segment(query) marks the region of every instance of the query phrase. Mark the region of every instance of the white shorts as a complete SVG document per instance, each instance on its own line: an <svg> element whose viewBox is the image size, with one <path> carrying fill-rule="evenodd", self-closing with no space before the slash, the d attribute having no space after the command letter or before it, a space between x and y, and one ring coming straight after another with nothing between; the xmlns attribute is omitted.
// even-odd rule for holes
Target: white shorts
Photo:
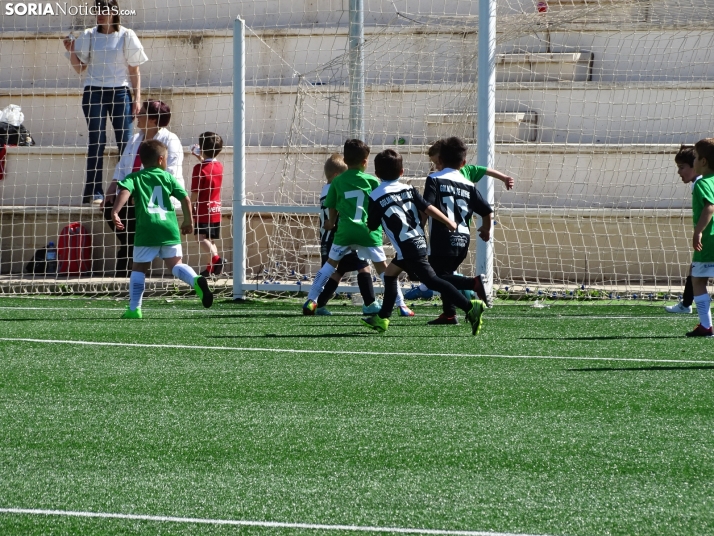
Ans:
<svg viewBox="0 0 714 536"><path fill-rule="evenodd" d="M691 271L691 276L701 278L705 277L710 278L714 278L714 262L692 262Z"/></svg>
<svg viewBox="0 0 714 536"><path fill-rule="evenodd" d="M143 263L152 262L157 256L163 259L178 257L182 257L182 247L179 243L178 245L164 246L134 246L133 261L139 263Z"/></svg>
<svg viewBox="0 0 714 536"><path fill-rule="evenodd" d="M328 257L335 261L339 261L348 254L355 252L360 259L365 260L370 260L373 262L382 262L386 261L386 256L383 247L379 246L373 247L368 247L356 245L340 246L333 243L330 251Z"/></svg>

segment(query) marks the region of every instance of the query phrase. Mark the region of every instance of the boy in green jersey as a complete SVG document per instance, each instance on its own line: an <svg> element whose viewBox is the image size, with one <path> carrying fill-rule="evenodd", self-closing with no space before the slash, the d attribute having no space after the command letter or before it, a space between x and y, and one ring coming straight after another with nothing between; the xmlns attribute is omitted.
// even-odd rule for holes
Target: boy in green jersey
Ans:
<svg viewBox="0 0 714 536"><path fill-rule="evenodd" d="M693 292L700 323L690 332L685 335L691 337L710 337L714 334L712 329L711 300L707 292L707 283L709 278L714 276L714 226L712 220L714 213L714 138L702 139L695 144L693 168L696 173L702 176L695 184L692 194L692 206L694 229L692 244L694 251L691 270Z"/></svg>
<svg viewBox="0 0 714 536"><path fill-rule="evenodd" d="M514 178L504 174L494 169L481 166L477 166L468 164L462 167L459 171L463 176L472 182L477 183L486 175L499 180L503 182L506 189L511 190L515 183ZM445 140L441 139L431 145L428 150L428 154L431 164L431 171L439 171L443 170L444 166L440 158L440 154L441 148Z"/></svg>
<svg viewBox="0 0 714 536"><path fill-rule="evenodd" d="M377 178L366 173L370 149L362 140L353 139L345 141L343 160L349 169L333 179L323 205L329 209L329 218L323 228L328 231L334 228L339 213L340 220L327 261L317 273L307 299L303 306L303 314L308 315L314 314L318 306L317 301L327 282L334 273L341 259L355 251L361 259L372 261L379 276L384 282L384 273L387 269L386 258L382 244L382 231L381 226L371 232L366 225L369 194L381 184ZM396 304L399 308L401 316L415 316L406 305L399 287Z"/></svg>
<svg viewBox="0 0 714 536"><path fill-rule="evenodd" d="M158 140L143 141L139 148L139 156L145 169L127 175L118 185L120 192L110 213L117 229L123 230L124 226L118 213L132 195L135 202L136 226L132 271L130 278L130 305L121 318L142 318L141 304L145 287L145 275L154 259L159 255L164 261L166 266L171 269L173 275L194 288L206 309L212 305L213 296L204 277L198 276L192 268L181 262L182 253L180 233L187 235L193 234L193 215L189 196L172 175L166 171L168 151L166 146ZM170 200L170 196L180 200L184 216L180 231L175 211Z"/></svg>

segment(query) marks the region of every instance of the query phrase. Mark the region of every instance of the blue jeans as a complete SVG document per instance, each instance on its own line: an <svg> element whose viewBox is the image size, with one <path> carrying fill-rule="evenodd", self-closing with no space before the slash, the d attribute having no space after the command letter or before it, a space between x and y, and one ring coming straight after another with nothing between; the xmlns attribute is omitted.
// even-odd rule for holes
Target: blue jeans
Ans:
<svg viewBox="0 0 714 536"><path fill-rule="evenodd" d="M88 153L86 171L86 182L83 194L83 201L88 202L96 195L103 195L103 157L106 144L106 117L109 116L113 127L120 155L122 154L132 132L132 98L128 87L103 87L89 86L84 88L82 107L89 131Z"/></svg>

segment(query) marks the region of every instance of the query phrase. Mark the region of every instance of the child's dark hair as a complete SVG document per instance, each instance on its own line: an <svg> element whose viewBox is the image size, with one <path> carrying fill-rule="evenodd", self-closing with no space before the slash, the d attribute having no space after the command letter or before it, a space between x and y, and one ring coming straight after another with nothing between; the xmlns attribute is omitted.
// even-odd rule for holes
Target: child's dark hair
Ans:
<svg viewBox="0 0 714 536"><path fill-rule="evenodd" d="M93 14L111 15L111 24L113 31L118 32L120 28L120 11L117 0L95 0L95 8L96 10Z"/></svg>
<svg viewBox="0 0 714 536"><path fill-rule="evenodd" d="M370 152L370 148L362 141L358 139L350 139L345 142L344 147L344 160L348 167L356 167L362 164L364 160L368 159Z"/></svg>
<svg viewBox="0 0 714 536"><path fill-rule="evenodd" d="M382 180L395 180L401 176L403 169L403 160L401 155L392 149L387 149L377 154L374 160L375 172L376 176Z"/></svg>
<svg viewBox="0 0 714 536"><path fill-rule="evenodd" d="M205 132L199 135L199 147L206 158L215 158L222 151L223 141L219 135L213 132Z"/></svg>
<svg viewBox="0 0 714 536"><path fill-rule="evenodd" d="M439 152L441 162L446 168L459 169L466 158L467 154L467 146L459 137L450 137L442 141Z"/></svg>
<svg viewBox="0 0 714 536"><path fill-rule="evenodd" d="M679 150L674 159L676 164L685 164L689 166L689 167L693 167L694 159L694 146L690 145L686 145L682 144Z"/></svg>
<svg viewBox="0 0 714 536"><path fill-rule="evenodd" d="M694 147L700 159L706 159L708 168L714 170L714 138L708 138L700 140L696 143Z"/></svg>
<svg viewBox="0 0 714 536"><path fill-rule="evenodd" d="M147 115L148 118L156 121L158 127L162 128L169 125L171 118L171 111L169 106L161 101L157 100L148 100L143 103L140 113Z"/></svg>
<svg viewBox="0 0 714 536"><path fill-rule="evenodd" d="M138 152L143 166L146 168L156 167L160 156L168 156L168 149L166 145L160 141L153 139L145 141L140 144Z"/></svg>
<svg viewBox="0 0 714 536"><path fill-rule="evenodd" d="M441 148L443 144L444 140L440 139L433 143L429 148L427 153L429 157L439 156L441 151Z"/></svg>

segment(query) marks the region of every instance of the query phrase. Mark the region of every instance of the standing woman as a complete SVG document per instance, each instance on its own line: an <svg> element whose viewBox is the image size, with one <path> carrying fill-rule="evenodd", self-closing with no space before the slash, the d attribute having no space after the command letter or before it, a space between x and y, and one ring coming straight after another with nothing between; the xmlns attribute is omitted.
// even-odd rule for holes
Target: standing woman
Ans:
<svg viewBox="0 0 714 536"><path fill-rule="evenodd" d="M83 203L100 204L104 199L102 172L104 166L103 157L106 141L106 117L110 118L119 150L121 155L130 137L133 118L139 112L141 99L141 87L139 66L148 60L140 41L133 31L120 25L120 13L117 0L95 0L97 26L84 30L76 40L64 39L64 46L70 54L70 61L75 71L80 74L86 71L82 106L89 132L88 153L86 171L86 182L83 194Z"/></svg>
<svg viewBox="0 0 714 536"><path fill-rule="evenodd" d="M182 188L185 188L182 171L183 165L183 148L180 140L177 135L167 129L171 120L171 111L168 105L158 100L148 100L143 103L137 116L136 127L135 131L126 145L119 162L116 167L103 204L105 218L110 228L115 231L121 245L117 253L116 262L115 277L128 277L132 259L135 230L135 219L133 202L127 203L118 213L120 218L124 223L124 230L116 230L111 211L116 198L117 183L122 180L129 174L143 168L139 155L139 147L144 140L159 140L168 147L167 166L166 171L172 174ZM180 205L177 201L172 199L174 206Z"/></svg>

